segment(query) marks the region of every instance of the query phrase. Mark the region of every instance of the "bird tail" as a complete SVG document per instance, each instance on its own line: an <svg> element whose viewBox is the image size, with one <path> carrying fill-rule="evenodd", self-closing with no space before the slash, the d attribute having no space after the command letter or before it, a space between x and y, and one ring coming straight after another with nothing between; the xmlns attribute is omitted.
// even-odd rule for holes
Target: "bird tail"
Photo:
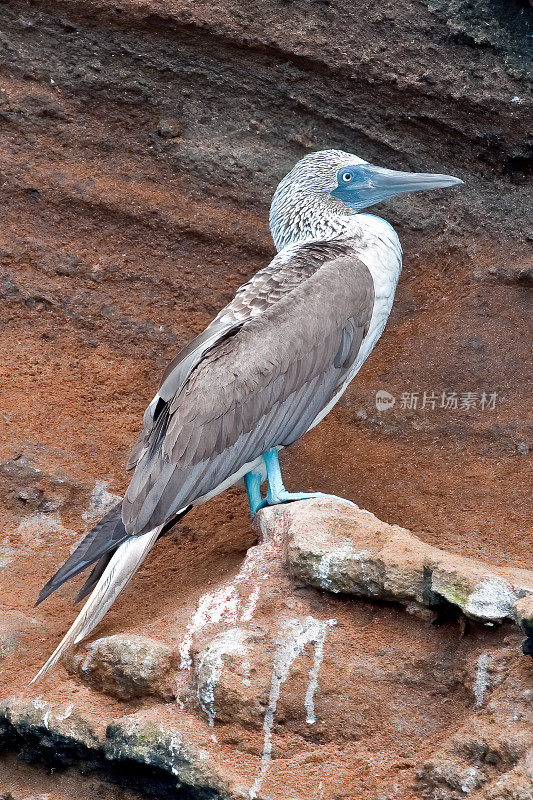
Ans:
<svg viewBox="0 0 533 800"><path fill-rule="evenodd" d="M33 683L45 675L50 668L55 665L65 651L73 644L77 644L90 633L103 617L139 567L160 534L162 525L146 533L129 538L119 546L113 554L90 596L72 625L60 643L50 657L30 683Z"/></svg>
<svg viewBox="0 0 533 800"><path fill-rule="evenodd" d="M81 572L95 562L100 562L104 558L103 566L107 566L112 555L121 544L129 538L122 520L122 501L109 511L88 533L67 560L41 590L35 605L39 604L63 584ZM91 573L89 589L94 586L93 573Z"/></svg>

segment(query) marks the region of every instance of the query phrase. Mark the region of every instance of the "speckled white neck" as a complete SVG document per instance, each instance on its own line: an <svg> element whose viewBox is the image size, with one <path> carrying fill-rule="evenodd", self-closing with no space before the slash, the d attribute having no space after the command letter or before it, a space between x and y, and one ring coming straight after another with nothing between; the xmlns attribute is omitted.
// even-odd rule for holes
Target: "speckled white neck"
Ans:
<svg viewBox="0 0 533 800"><path fill-rule="evenodd" d="M289 191L282 191L278 188L274 196L270 211L270 228L276 248L279 251L292 244L315 240L328 240L337 236L344 231L352 218L356 216L351 210L340 201L336 200L329 195L311 194L306 191L301 191L290 187Z"/></svg>
<svg viewBox="0 0 533 800"><path fill-rule="evenodd" d="M377 295L393 293L401 271L402 261L402 251L400 241L393 227L380 217L370 214L354 213L341 202L328 197L291 192L284 194L275 194L270 213L270 225L274 242L281 256L287 250L287 257L301 244L312 241L327 241L339 238L349 238L354 240L354 251L372 273Z"/></svg>

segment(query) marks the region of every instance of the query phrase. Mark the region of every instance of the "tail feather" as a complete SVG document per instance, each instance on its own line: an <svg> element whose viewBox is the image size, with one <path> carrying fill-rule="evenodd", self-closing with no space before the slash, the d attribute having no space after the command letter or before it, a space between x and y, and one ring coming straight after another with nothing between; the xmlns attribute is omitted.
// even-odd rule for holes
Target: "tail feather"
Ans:
<svg viewBox="0 0 533 800"><path fill-rule="evenodd" d="M74 605L76 605L88 596L95 586L109 563L114 554L115 550L107 553L100 558L90 573L87 579L79 591L74 601Z"/></svg>
<svg viewBox="0 0 533 800"><path fill-rule="evenodd" d="M103 573L116 550L113 550L104 554L98 561L78 593L74 603L75 606L90 593ZM161 529L160 537L164 535L179 521L186 515L192 506L188 506L164 524Z"/></svg>
<svg viewBox="0 0 533 800"><path fill-rule="evenodd" d="M116 549L89 598L65 636L47 661L30 683L37 681L59 660L62 655L71 645L79 642L89 634L103 617L116 598L132 577L146 556L161 532L161 526L141 535L129 538Z"/></svg>
<svg viewBox="0 0 533 800"><path fill-rule="evenodd" d="M66 561L41 590L36 603L37 606L64 583L74 577L92 564L97 563L76 598L75 603L85 598L92 589L119 546L131 536L126 532L122 518L122 501L109 511L85 537ZM192 506L187 506L169 519L160 529L160 535L164 535L189 512Z"/></svg>
<svg viewBox="0 0 533 800"><path fill-rule="evenodd" d="M121 516L122 503L117 503L85 537L68 559L42 589L37 600L36 606L64 583L82 571L110 551L115 551L119 545L128 538Z"/></svg>

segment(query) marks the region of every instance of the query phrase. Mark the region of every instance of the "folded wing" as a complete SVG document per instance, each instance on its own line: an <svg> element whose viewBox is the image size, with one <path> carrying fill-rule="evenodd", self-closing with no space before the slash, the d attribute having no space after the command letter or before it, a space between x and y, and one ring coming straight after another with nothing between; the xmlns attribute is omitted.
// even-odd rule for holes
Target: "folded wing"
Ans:
<svg viewBox="0 0 533 800"><path fill-rule="evenodd" d="M95 526L40 593L38 602L90 565L98 562L76 600L84 598L95 586L115 552L128 538L159 528L163 534L195 503L213 492L267 450L276 446L286 446L299 439L346 380L368 328L373 307L374 287L368 268L350 253L349 243L313 243L299 247L291 258L281 254L237 291L235 298L202 334L184 348L165 371L157 394L145 413L142 432L128 463L135 471L123 503L117 505Z"/></svg>
<svg viewBox="0 0 533 800"><path fill-rule="evenodd" d="M127 533L138 535L164 523L172 515L212 493L270 448L289 445L301 437L347 379L370 323L374 298L373 282L367 267L353 255L330 255L331 244L324 244L321 265L300 269L300 279L273 301L263 298L264 309L247 319L206 353L171 399L161 403L152 427L147 436L123 504L122 516Z"/></svg>

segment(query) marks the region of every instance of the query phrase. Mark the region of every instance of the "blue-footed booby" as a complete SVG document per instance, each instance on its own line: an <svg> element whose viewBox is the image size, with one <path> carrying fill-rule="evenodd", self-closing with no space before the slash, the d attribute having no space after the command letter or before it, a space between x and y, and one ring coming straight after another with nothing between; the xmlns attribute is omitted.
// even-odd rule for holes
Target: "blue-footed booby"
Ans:
<svg viewBox="0 0 533 800"><path fill-rule="evenodd" d="M76 600L91 595L60 644L34 679L42 676L71 644L81 641L99 622L145 558L155 541L188 512L244 478L252 513L263 506L319 495L285 490L277 455L320 422L336 403L375 346L387 323L402 265L402 250L396 231L382 218L361 212L369 206L402 193L453 186L463 182L453 176L392 171L372 164L345 151L327 150L305 155L276 188L270 211L270 226L277 252L271 263L252 277L202 333L189 343L167 367L155 396L144 414L142 431L126 467L134 472L124 499L97 524L41 591L38 602L89 565L96 564ZM261 494L262 481L267 480L266 497Z"/></svg>

